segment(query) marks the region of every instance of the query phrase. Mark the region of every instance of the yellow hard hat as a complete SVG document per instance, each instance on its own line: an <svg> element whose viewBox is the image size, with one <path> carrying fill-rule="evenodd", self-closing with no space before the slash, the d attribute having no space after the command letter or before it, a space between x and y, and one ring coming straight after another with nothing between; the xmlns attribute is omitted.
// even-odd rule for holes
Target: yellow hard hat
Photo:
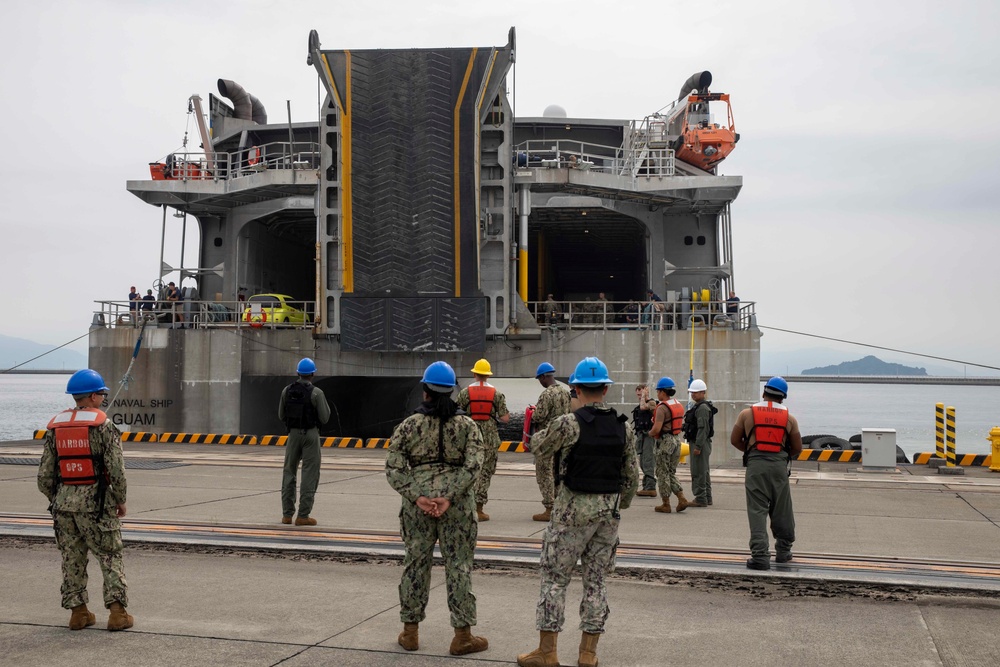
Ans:
<svg viewBox="0 0 1000 667"><path fill-rule="evenodd" d="M485 358L477 361L472 369L471 373L478 375L483 375L488 376L492 375L490 363Z"/></svg>

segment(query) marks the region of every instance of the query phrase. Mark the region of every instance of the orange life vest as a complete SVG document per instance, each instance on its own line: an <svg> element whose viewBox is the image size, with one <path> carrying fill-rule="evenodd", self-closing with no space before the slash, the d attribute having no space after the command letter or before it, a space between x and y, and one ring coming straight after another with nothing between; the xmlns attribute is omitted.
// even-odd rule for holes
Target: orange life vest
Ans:
<svg viewBox="0 0 1000 667"><path fill-rule="evenodd" d="M754 424L747 436L755 435L756 439L754 447L761 452L776 453L782 451L788 434L787 429L789 418L788 410L782 405L768 401L756 404L751 407Z"/></svg>
<svg viewBox="0 0 1000 667"><path fill-rule="evenodd" d="M490 420L493 406L493 402L496 392L496 388L484 382L471 384L468 388L470 403L470 417L476 421L486 421Z"/></svg>
<svg viewBox="0 0 1000 667"><path fill-rule="evenodd" d="M107 414L98 409L68 409L58 414L49 421L48 428L54 430L57 461L59 470L59 482L68 485L92 485L99 481L95 457L92 451L90 440L90 428L102 425L107 419Z"/></svg>
<svg viewBox="0 0 1000 667"><path fill-rule="evenodd" d="M685 413L685 406L673 397L668 400L658 402L658 405L662 405L667 408L670 416L669 425L665 423L662 428L670 434L677 435L681 433L683 421Z"/></svg>

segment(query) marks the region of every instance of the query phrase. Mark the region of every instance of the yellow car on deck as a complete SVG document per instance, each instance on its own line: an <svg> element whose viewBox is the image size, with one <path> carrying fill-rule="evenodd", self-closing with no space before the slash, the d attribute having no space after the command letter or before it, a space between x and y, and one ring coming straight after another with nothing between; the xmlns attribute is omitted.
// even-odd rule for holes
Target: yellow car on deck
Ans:
<svg viewBox="0 0 1000 667"><path fill-rule="evenodd" d="M293 304L304 305L304 302L296 301L290 295L276 294L260 294L249 297L242 320L249 323L253 326L264 326L272 323L279 324L304 324L310 322L309 315L304 311L291 305Z"/></svg>

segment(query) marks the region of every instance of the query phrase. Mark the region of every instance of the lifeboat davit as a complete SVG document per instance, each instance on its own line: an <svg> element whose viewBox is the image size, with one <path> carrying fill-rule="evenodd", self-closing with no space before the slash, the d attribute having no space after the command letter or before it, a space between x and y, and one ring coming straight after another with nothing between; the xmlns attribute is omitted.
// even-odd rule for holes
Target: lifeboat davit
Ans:
<svg viewBox="0 0 1000 667"><path fill-rule="evenodd" d="M667 113L668 134L675 137L670 143L676 158L710 172L733 151L740 137L736 130L729 95L709 92L712 76L709 71L697 73L688 79L682 87L678 98ZM724 102L726 106L726 124L717 123L710 112L711 102Z"/></svg>

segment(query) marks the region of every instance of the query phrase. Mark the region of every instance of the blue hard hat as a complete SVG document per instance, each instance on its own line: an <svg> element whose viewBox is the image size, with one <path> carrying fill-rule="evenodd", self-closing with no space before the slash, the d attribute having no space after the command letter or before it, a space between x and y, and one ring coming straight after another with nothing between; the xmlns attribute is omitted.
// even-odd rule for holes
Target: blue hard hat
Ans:
<svg viewBox="0 0 1000 667"><path fill-rule="evenodd" d="M542 362L538 367L536 371L536 378L544 374L555 373L555 367L551 363L547 362Z"/></svg>
<svg viewBox="0 0 1000 667"><path fill-rule="evenodd" d="M663 376L657 383L655 389L658 390L664 390L668 389L675 388L675 382L669 376Z"/></svg>
<svg viewBox="0 0 1000 667"><path fill-rule="evenodd" d="M787 397L788 389L788 384L781 376L774 376L766 382L764 389L765 393L769 393L779 395L784 398Z"/></svg>
<svg viewBox="0 0 1000 667"><path fill-rule="evenodd" d="M573 385L571 384L575 384L575 373L573 374L571 374L568 379L568 384Z"/></svg>
<svg viewBox="0 0 1000 667"><path fill-rule="evenodd" d="M443 361L438 361L431 364L426 368L421 381L432 390L438 393L450 393L456 385L456 375L454 369L447 363Z"/></svg>
<svg viewBox="0 0 1000 667"><path fill-rule="evenodd" d="M74 373L68 381L66 393L72 395L84 395L102 391L109 391L100 374L93 370L89 369L84 369Z"/></svg>
<svg viewBox="0 0 1000 667"><path fill-rule="evenodd" d="M317 369L315 362L309 358L303 358L298 364L296 370L299 375L314 375Z"/></svg>
<svg viewBox="0 0 1000 667"><path fill-rule="evenodd" d="M614 383L609 376L607 367L601 360L596 357L587 357L578 363L574 372L575 384L590 385L609 385Z"/></svg>

